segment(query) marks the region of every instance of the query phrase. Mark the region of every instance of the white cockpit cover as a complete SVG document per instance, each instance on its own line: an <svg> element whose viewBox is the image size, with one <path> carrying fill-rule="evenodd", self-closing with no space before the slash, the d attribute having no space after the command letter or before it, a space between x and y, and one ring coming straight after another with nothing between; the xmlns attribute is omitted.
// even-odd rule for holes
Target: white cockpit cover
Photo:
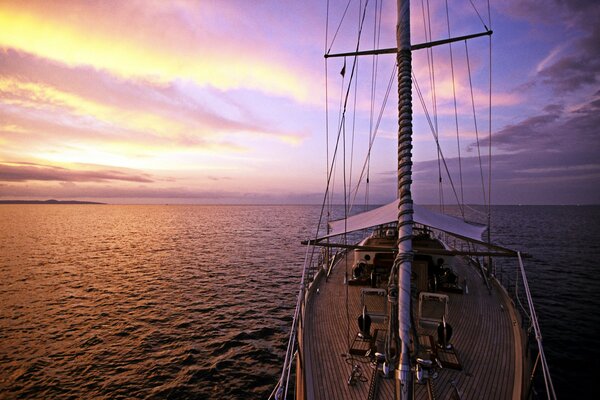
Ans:
<svg viewBox="0 0 600 400"><path fill-rule="evenodd" d="M480 242L482 239L482 234L487 229L485 225L478 224L467 222L459 218L443 214L437 213L419 205L413 204L413 221L420 224L458 236L474 240ZM345 219L329 222L330 230L329 234L321 238L331 237L343 234L384 224L395 222L398 220L398 208L399 200L369 211L352 216Z"/></svg>

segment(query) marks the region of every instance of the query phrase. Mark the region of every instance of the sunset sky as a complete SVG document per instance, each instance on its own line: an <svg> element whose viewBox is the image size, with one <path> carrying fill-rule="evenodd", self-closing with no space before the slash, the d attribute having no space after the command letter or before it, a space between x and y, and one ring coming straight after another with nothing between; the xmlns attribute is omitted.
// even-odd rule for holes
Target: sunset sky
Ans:
<svg viewBox="0 0 600 400"><path fill-rule="evenodd" d="M155 1L0 1L0 199L70 199L125 203L320 203L325 185L325 85L324 62L326 1L237 0ZM493 55L492 202L496 204L600 204L600 7L596 1L511 0L492 3ZM472 108L463 42L453 45L460 125L467 130L461 141L465 202L482 203L481 181L471 112ZM395 197L396 95L391 95L372 155L370 178L372 203L388 202ZM421 203L438 203L438 164L433 140L416 93L415 102L414 199ZM448 50L434 50L440 135L448 165L455 170L458 162ZM469 43L470 62L483 151L487 155L487 92L489 64L483 38ZM485 30L469 1L450 1L456 8L450 15L453 34L462 35ZM351 1L347 19L332 50L349 52L355 48L359 1ZM360 168L367 141L370 104L358 97L355 174ZM329 114L338 116L342 58L329 62ZM394 47L395 4L383 3L380 47ZM435 41L448 36L444 1L431 1L432 35ZM416 76L426 99L430 99L426 52L414 55ZM381 99L393 66L394 56L379 56L377 99ZM413 43L424 42L421 1L413 2ZM348 1L330 1L329 42ZM486 2L474 1L485 23L489 25ZM365 33L361 49L373 48L373 32ZM369 57L359 63L359 71L369 69L373 59ZM445 197L451 204L453 196L447 187ZM335 117L329 133L335 135Z"/></svg>

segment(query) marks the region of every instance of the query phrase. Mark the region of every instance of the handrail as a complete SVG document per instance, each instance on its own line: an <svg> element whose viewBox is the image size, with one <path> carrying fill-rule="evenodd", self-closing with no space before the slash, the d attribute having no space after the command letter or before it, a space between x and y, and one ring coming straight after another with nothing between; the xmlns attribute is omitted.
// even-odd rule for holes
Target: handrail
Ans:
<svg viewBox="0 0 600 400"><path fill-rule="evenodd" d="M311 266L309 260L308 252L311 246L307 246L299 290L297 296L297 300L291 327L283 366L280 378L270 396L269 395L269 400L274 398L278 400L287 398L287 394L289 387L289 379L291 372L291 365L293 361L293 356L296 343L296 339L297 327L301 309L305 294L305 286L307 273ZM283 386L285 383L285 389Z"/></svg>
<svg viewBox="0 0 600 400"><path fill-rule="evenodd" d="M541 330L539 326L537 315L533 303L525 271L520 252L517 252L520 270L529 310L530 320L534 330L535 336L538 346L538 354L542 369L543 377L546 388L547 398L552 400L557 399L549 369L543 348Z"/></svg>
<svg viewBox="0 0 600 400"><path fill-rule="evenodd" d="M515 271L516 275L514 285L514 301L518 304L520 312L528 319L529 323L528 325L530 326L532 325L531 320L531 316L524 306L519 295L518 288L519 290L519 275L520 269ZM536 367L534 364L534 371Z"/></svg>

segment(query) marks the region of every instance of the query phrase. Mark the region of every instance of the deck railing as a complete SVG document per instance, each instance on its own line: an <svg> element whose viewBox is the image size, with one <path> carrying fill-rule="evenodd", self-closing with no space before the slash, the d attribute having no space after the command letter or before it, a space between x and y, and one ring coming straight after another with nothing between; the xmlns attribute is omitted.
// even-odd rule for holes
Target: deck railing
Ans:
<svg viewBox="0 0 600 400"><path fill-rule="evenodd" d="M550 373L543 347L541 330L531 295L520 251L518 254L519 270L521 274L522 283L526 298L529 311L528 315L529 315L531 325L534 331L535 339L537 343L538 352L531 376L535 376L538 365L541 365L542 376L546 391L547 398L553 400L557 398ZM518 299L517 285L515 290L515 294Z"/></svg>
<svg viewBox="0 0 600 400"><path fill-rule="evenodd" d="M315 257L315 246L307 246L303 268L298 292L296 301L296 305L293 318L281 375L274 389L268 398L278 400L287 399L290 387L290 380L296 355L298 326L301 322L302 312L309 288L319 272L319 269L326 265L323 257L321 254ZM336 253L332 258L332 260L338 259ZM327 269L331 269L331 265L328 265Z"/></svg>
<svg viewBox="0 0 600 400"><path fill-rule="evenodd" d="M528 384L531 392L528 398L556 400L557 398L543 347L541 330L535 309L521 253L517 252L517 263L516 268L512 262L510 266L506 265L498 270L494 269L493 279L500 285L505 288L506 292L514 302L516 311L521 315L521 324L527 332L527 348L533 348L529 345L533 335L537 351L531 353L535 358L531 371ZM538 376L542 381L534 387L534 380ZM537 393L536 389L543 389L543 393ZM510 274L505 274L505 268L510 270Z"/></svg>

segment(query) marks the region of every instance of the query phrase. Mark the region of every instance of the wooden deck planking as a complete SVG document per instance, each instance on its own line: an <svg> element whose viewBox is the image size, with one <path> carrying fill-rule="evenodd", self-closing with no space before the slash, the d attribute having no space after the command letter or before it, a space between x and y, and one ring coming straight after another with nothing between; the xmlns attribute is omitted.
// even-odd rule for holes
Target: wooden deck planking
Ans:
<svg viewBox="0 0 600 400"><path fill-rule="evenodd" d="M454 380L464 399L509 399L512 395L513 370L514 354L511 321L506 312L499 310L500 298L493 290L491 295L482 283L482 279L474 269L466 265L456 265L455 268L462 282L466 276L469 284L469 294L459 294L449 293L449 315L448 322L454 327L453 344L463 367L462 373L448 369L441 370L435 382L439 399L451 398L453 390L451 381ZM423 387L416 390L424 392ZM422 398L428 398L425 394Z"/></svg>
<svg viewBox="0 0 600 400"><path fill-rule="evenodd" d="M468 265L460 264L455 266L461 282L467 277L469 294L444 293L449 296L449 314L448 321L454 328L452 342L462 366L462 371L445 368L439 371L439 377L433 381L438 399L453 399L453 381L464 399L511 399L514 379L514 342L511 318L508 311L499 309L499 304L504 304L501 296L494 289L489 293L477 271ZM319 284L320 292L313 295L306 307L304 337L305 351L310 353L311 364L307 369L307 374L311 374L313 388L307 388L307 398L324 399L366 399L373 370L368 362L358 362L367 381L349 387L347 383L352 367L343 356L348 353L349 345L358 331L356 319L360 313L360 286L344 286L345 265L343 260L335 268L328 281L322 280ZM379 399L394 398L394 379L379 379ZM415 398L427 399L426 385L415 385ZM420 329L420 333L434 334L434 329ZM348 318L346 311L346 288L348 292ZM376 328L385 329L381 324L373 324L372 331ZM348 272L353 263L349 259ZM348 339L348 326L350 335Z"/></svg>

